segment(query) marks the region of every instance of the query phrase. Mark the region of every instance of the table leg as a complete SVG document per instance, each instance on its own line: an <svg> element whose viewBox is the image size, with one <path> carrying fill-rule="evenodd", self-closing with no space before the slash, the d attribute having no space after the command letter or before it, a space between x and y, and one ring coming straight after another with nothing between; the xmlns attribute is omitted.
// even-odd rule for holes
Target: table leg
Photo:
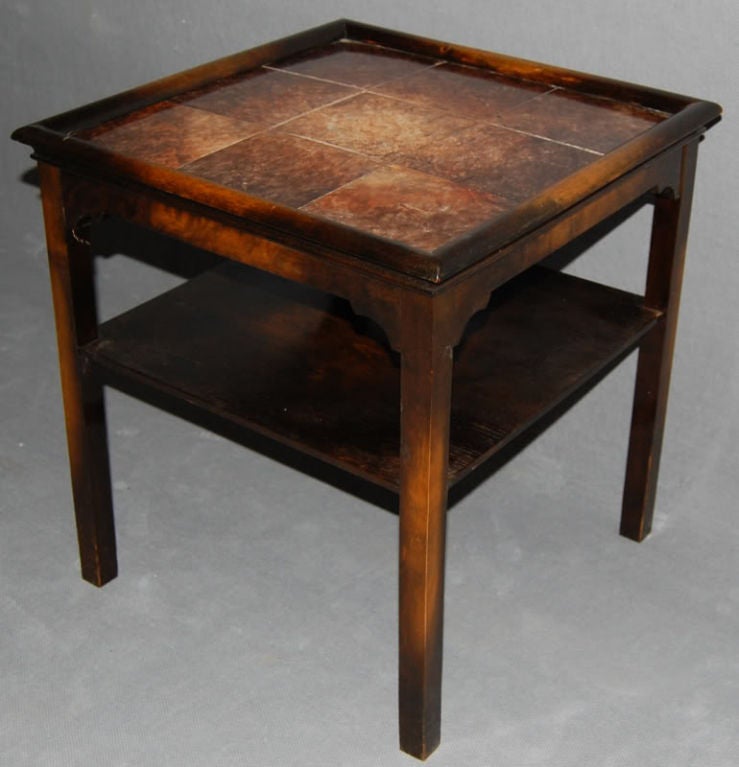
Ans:
<svg viewBox="0 0 739 767"><path fill-rule="evenodd" d="M646 304L663 312L663 319L643 341L639 353L620 531L622 535L637 541L643 540L651 530L666 410L692 197L694 175L697 156L697 141L683 149L680 188L673 197L659 197L656 201L653 223L645 299Z"/></svg>
<svg viewBox="0 0 739 767"><path fill-rule="evenodd" d="M440 735L444 569L449 429L452 370L452 350L450 346L434 346L430 342L426 348L406 348L401 353L401 454L402 462L400 504L399 685L400 747L409 754L424 759L438 746ZM417 339L423 337L424 329L419 322Z"/></svg>
<svg viewBox="0 0 739 767"><path fill-rule="evenodd" d="M79 346L95 338L97 323L91 247L72 236L71 223L65 219L61 175L58 169L41 163L40 167L41 187L58 346L67 436L82 574L84 579L100 587L117 575L116 551L104 402L102 387L86 369L78 352Z"/></svg>

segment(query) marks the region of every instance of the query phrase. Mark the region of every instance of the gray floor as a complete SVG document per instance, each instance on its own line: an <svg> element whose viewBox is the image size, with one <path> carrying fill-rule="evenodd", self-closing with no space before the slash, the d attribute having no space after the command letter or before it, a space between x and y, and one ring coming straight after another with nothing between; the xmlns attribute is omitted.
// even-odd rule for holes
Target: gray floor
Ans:
<svg viewBox="0 0 739 767"><path fill-rule="evenodd" d="M113 392L108 402L121 577L99 591L79 578L38 189L19 180L32 164L24 147L2 145L0 259L0 759L1 767L235 767L412 765L396 746L396 640L397 518L380 507ZM654 533L640 546L617 536L617 526L634 364L631 358L537 441L453 508L449 516L443 742L428 764L449 767L731 767L739 763L739 543L735 520L739 487L738 349L735 125L729 119L710 134L702 152ZM185 4L175 38L169 4L147 3L149 14L131 15L111 0L89 5L75 0L60 15L53 4L6 3L3 14L4 136L17 125L199 61L345 13L381 23L632 79L729 102L735 101L735 41L727 36L734 4L711 16L691 4L665 40L663 17L675 4L662 0L638 24L606 0L584 2L556 35L546 17L537 23L526 3L512 4L500 20L471 0L452 15L450 3L400 6L396 3L292 4L244 4L262 14L260 25L238 3ZM174 276L116 254L98 262L103 311L107 316L176 282ZM646 219L639 215L624 233L580 260L599 277L631 280L640 270ZM609 30L629 47L615 51ZM188 48L195 29L200 43L196 54Z"/></svg>

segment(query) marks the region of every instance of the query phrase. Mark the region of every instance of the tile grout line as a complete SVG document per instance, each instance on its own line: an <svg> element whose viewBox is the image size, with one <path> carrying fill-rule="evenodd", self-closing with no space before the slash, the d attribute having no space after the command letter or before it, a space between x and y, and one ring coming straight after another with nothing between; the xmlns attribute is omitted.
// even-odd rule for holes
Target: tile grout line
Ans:
<svg viewBox="0 0 739 767"><path fill-rule="evenodd" d="M381 165L379 167L359 175L328 191L323 193L312 199L307 201L297 208L299 210L304 211L310 215L314 214L314 212L309 210L305 211L306 207L332 195L350 186L359 180L384 167ZM319 212L317 215L321 215Z"/></svg>
<svg viewBox="0 0 739 767"><path fill-rule="evenodd" d="M393 77L366 85L359 85L342 81L329 79L281 68L271 65L261 65L261 69L308 79L356 89L366 92L371 88L376 87L415 76L425 71L441 66L445 63L442 59L431 64L423 66L419 70L403 75Z"/></svg>
<svg viewBox="0 0 739 767"><path fill-rule="evenodd" d="M379 86L370 86L362 92L371 95L389 99L418 108L433 110L454 116L460 119L468 120L472 124L490 125L517 133L571 148L577 149L598 156L603 156L604 153L578 145L507 126L491 118L484 119L471 117L465 114L460 114L447 109L442 106L430 106L412 101L401 97L372 90ZM555 85L548 90L538 94L512 107L509 111L514 111L534 100L550 94L561 89Z"/></svg>
<svg viewBox="0 0 739 767"><path fill-rule="evenodd" d="M321 110L349 100L363 94L363 90L357 90L350 94L310 109L292 116L270 126L267 130L272 130L276 128L281 127L291 122Z"/></svg>
<svg viewBox="0 0 739 767"><path fill-rule="evenodd" d="M244 141L250 140L260 135L268 134L276 128L280 127L292 121L328 106L336 104L355 97L362 91L358 91L348 95L306 111L277 123L262 127L255 131L223 146L213 152L207 153L196 159L190 162L194 163ZM186 102L180 105L209 114L221 117L228 117L217 112L195 105L191 105ZM303 139L309 138L292 133L286 131L287 135L296 136ZM191 163L186 163L177 167L178 171L184 168ZM239 122L248 123L248 120L241 121L237 118L229 118ZM362 153L352 152L363 156ZM334 147L338 149L344 149L341 147Z"/></svg>
<svg viewBox="0 0 739 767"><path fill-rule="evenodd" d="M280 135L286 135L308 141L337 150L351 154L360 157L365 158L371 162L381 164L383 160L382 156L373 155L354 149L349 148L313 137L297 133L287 131L283 131Z"/></svg>
<svg viewBox="0 0 739 767"><path fill-rule="evenodd" d="M310 80L344 87L360 89L360 86L357 86L340 81L320 77L299 72L295 72L287 69L282 69L278 67L269 65L263 65L259 68L272 72Z"/></svg>
<svg viewBox="0 0 739 767"><path fill-rule="evenodd" d="M567 147L600 157L603 153L583 147L507 126L493 120L482 120L459 115L442 107L432 107L372 90L387 83L394 82L416 76L418 72L364 87L346 84L302 74L290 72L267 66L262 67L267 70L346 87L352 89L351 93L258 130L178 168L183 171L187 166L240 143L271 132L278 132L277 128L283 128L283 132L287 135L363 158L378 167L350 180L330 191L310 200L297 208L302 210L307 206L341 190L377 169L393 165L392 157L387 158L362 152L323 140L284 129L286 125L310 114L363 95L385 98L417 108L453 115L469 121L471 128L476 124L493 126L500 129ZM556 85L513 107L512 111L536 99L560 90ZM438 61L420 71L427 71L444 65L445 61ZM214 114L220 114L197 106L189 107ZM452 179L440 176L446 180L455 183ZM484 191L472 187L461 187ZM180 106L190 106L185 102ZM404 163L399 164L406 168Z"/></svg>
<svg viewBox="0 0 739 767"><path fill-rule="evenodd" d="M514 128L491 120L489 124L495 127L506 130L511 132L549 142L558 145L578 150L601 158L605 153L599 151L560 140L555 139L520 129Z"/></svg>
<svg viewBox="0 0 739 767"><path fill-rule="evenodd" d="M354 92L306 111L264 128L239 140L246 140L255 136L283 126L292 121L360 95L370 95L389 99L415 107L438 111L468 120L472 123L489 124L506 130L582 151L600 157L605 153L579 145L507 126L492 118L486 119L473 118L466 115L460 115L441 106L430 107L410 100L375 90L387 84L411 78L449 63L445 60L439 60L413 73L364 86L360 86L288 70L269 65L262 65L261 69L348 88ZM558 86L550 86L550 88L529 98L507 111L513 111L532 101L563 89ZM368 156L363 153L299 134L291 134L307 140L311 140L362 156ZM197 106L190 107L215 114L220 114ZM224 147L233 146L237 141ZM181 105L187 105L186 101Z"/></svg>

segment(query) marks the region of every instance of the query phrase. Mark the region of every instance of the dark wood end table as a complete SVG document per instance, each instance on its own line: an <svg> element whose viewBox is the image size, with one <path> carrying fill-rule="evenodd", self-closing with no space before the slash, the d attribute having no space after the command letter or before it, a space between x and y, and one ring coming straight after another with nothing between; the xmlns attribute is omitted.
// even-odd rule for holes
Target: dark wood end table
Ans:
<svg viewBox="0 0 739 767"><path fill-rule="evenodd" d="M650 531L698 143L721 113L716 104L346 21L338 21L165 79L20 129L13 137L32 146L39 163L83 578L100 586L117 574L103 391L105 384L180 403L233 426L256 430L400 494L400 748L423 759L439 744L445 520L448 489L554 409L562 407L638 345L639 359L621 522L621 534L639 541ZM99 219L113 215L223 256L225 263L106 323L97 323L90 230ZM645 295L638 296L536 266L543 258L642 198L655 206Z"/></svg>

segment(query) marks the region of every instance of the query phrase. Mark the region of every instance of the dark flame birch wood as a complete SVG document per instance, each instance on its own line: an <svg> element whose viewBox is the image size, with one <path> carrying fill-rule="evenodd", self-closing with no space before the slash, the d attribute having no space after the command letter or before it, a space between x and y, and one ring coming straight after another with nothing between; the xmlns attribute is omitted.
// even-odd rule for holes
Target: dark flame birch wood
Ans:
<svg viewBox="0 0 739 767"><path fill-rule="evenodd" d="M58 169L40 164L43 207L58 346L73 494L82 572L83 578L100 587L117 576L116 544L111 489L105 412L102 385L91 373L81 353L81 347L95 338L97 333L97 318L92 259L89 244L85 243L64 215L61 175Z"/></svg>
<svg viewBox="0 0 739 767"><path fill-rule="evenodd" d="M267 435L400 494L399 701L401 749L425 759L440 741L446 489L550 413L569 404L633 348L640 347L621 524L622 534L640 541L651 527L698 141L722 112L710 102L347 21L340 20L152 83L16 130L12 137L32 146L39 163L78 535L83 577L99 586L116 576L115 540L102 386L109 383L175 411ZM96 219L112 215L207 250L232 261L97 327L89 228ZM538 262L634 203L647 200L655 205L646 294L638 296L534 268ZM249 373L251 359L268 372L269 387Z"/></svg>

